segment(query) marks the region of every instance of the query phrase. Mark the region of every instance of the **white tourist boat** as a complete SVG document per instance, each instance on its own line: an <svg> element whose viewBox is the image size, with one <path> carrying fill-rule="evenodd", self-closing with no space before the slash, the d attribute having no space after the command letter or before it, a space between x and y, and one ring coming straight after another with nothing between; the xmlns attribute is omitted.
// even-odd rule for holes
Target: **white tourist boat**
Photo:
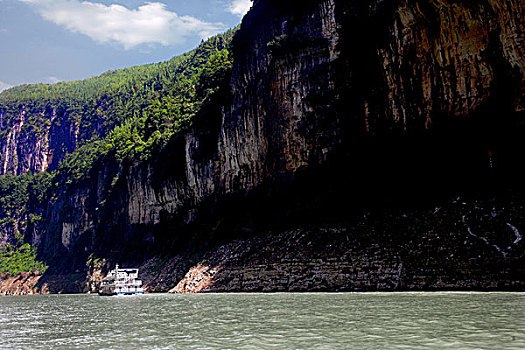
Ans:
<svg viewBox="0 0 525 350"><path fill-rule="evenodd" d="M119 268L118 263L115 269L109 272L107 276L102 281L98 294L106 296L111 295L130 295L143 294L142 281L138 279L138 268Z"/></svg>

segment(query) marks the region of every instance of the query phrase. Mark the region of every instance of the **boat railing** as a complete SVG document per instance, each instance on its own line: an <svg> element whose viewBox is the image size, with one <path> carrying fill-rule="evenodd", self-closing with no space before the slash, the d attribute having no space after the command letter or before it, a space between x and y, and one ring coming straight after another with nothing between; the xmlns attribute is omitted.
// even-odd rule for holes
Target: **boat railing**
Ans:
<svg viewBox="0 0 525 350"><path fill-rule="evenodd" d="M140 280L128 280L126 281L115 281L115 286L140 286L142 285L142 281Z"/></svg>

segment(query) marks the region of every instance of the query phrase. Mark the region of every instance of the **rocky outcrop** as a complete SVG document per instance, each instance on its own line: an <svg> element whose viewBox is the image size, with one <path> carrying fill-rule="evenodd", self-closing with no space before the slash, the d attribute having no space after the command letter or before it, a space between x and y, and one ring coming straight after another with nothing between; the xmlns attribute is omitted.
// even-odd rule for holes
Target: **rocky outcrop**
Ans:
<svg viewBox="0 0 525 350"><path fill-rule="evenodd" d="M92 271L88 271L88 274L82 273L50 274L42 274L37 271L30 273L22 273L14 276L8 275L0 275L0 296L14 296L29 295L52 294L90 293L97 292L100 281L104 276L96 272L93 276Z"/></svg>
<svg viewBox="0 0 525 350"><path fill-rule="evenodd" d="M509 222L522 222L524 216L515 212L523 209L523 204L513 203L510 210L506 205L459 199L428 211L421 210L404 213L397 211L386 213L365 213L361 219L346 226L328 226L299 228L292 231L284 231L233 242L211 250L202 257L202 261L191 269L170 293L215 292L342 291L430 290L523 290L525 286L525 270L521 264L525 256L520 232Z"/></svg>
<svg viewBox="0 0 525 350"><path fill-rule="evenodd" d="M182 278L194 261L191 257L180 255L173 257L154 257L147 260L139 267L140 277L143 282L143 287L146 293L166 292L173 288Z"/></svg>
<svg viewBox="0 0 525 350"><path fill-rule="evenodd" d="M460 197L433 208L404 211L399 209L384 211L365 211L353 220L343 224L315 225L254 235L250 238L237 239L226 244L204 249L196 254L182 254L172 257L152 257L139 266L140 274L146 292L194 293L207 292L349 291L432 290L525 290L525 271L524 266L525 252L521 228L524 221L525 205L521 199L504 201L487 201ZM91 261L87 277L81 273L44 276L29 274L2 277L0 291L6 295L49 293L96 292L102 278L111 266L107 261Z"/></svg>
<svg viewBox="0 0 525 350"><path fill-rule="evenodd" d="M297 212L306 217L345 222L360 212L352 210L363 205L379 205L393 198L425 197L427 202L442 201L442 191L450 195L465 184L486 194L497 187L513 186L522 173L517 164L523 156L524 48L521 3L517 0L506 1L466 2L451 0L348 1L332 0L305 0L299 8L290 1L258 0L245 18L234 42L234 63L229 97L220 108L198 114L189 132L174 137L166 148L147 162L119 164L108 161L100 165L82 182L65 188L47 209L47 224L35 239L48 256L64 255L74 268L84 267L88 254L124 256L168 249L179 252L188 249L206 250L193 229L203 222L222 224L220 220L247 216L247 198L268 200L265 205L253 206L246 222L252 223L261 211L258 223L290 217ZM223 257L212 252L206 259L214 263L193 268L176 290L180 291L421 289L460 288L522 288L523 275L515 261L522 259L523 243L509 244L506 236L525 229L509 216L507 224L487 235L486 220L476 231L469 215L434 222L433 214L425 213L406 221L400 212L395 220L384 218L366 224L392 226L392 232L359 229L357 233L350 229L291 231L242 243L240 248L226 246ZM321 247L326 256L308 250L310 238L324 240L334 232L334 251ZM237 239L253 229L233 225ZM12 141L2 160L14 159ZM207 227L204 240L210 240L216 227ZM187 268L172 269L182 279ZM296 186L280 198L274 193ZM166 284L152 285L152 290L165 290ZM306 242L294 246L294 234ZM242 255L239 259L226 256L231 252ZM516 213L521 203L511 204ZM279 246L295 248L281 252Z"/></svg>
<svg viewBox="0 0 525 350"><path fill-rule="evenodd" d="M493 88L499 79L504 79L502 69L508 69L507 73L515 79L514 92L507 108L517 111L523 110L523 91L519 81L523 78L525 56L523 38L524 19L517 15L520 11L519 1L489 1L485 3L472 3L452 1L399 1L386 43L378 47L378 55L387 85L386 91L389 102L387 117L402 124L404 129L420 127L431 128L435 118L441 118L440 114L447 114L456 117L465 117L487 103L492 96L501 93ZM375 114L382 112L376 109Z"/></svg>
<svg viewBox="0 0 525 350"><path fill-rule="evenodd" d="M206 265L198 265L191 268L182 280L173 288L169 290L169 293L199 293L209 291L215 277L217 273L221 270L221 266L212 267L212 268ZM243 290L242 288L237 290Z"/></svg>
<svg viewBox="0 0 525 350"><path fill-rule="evenodd" d="M36 287L41 275L33 273L24 273L15 276L5 275L0 275L0 295L4 296L9 295L27 295L40 294Z"/></svg>
<svg viewBox="0 0 525 350"><path fill-rule="evenodd" d="M505 12L516 14L519 4L493 2L483 5L470 6L454 1L401 1L392 9L382 2L370 2L367 6L335 1L308 1L301 10L263 1L255 4L253 10L245 18L236 42L235 66L231 85L233 102L224 109L219 130L194 129L178 144L172 162L181 172L155 187L156 164L134 170L127 176L129 199L127 209L130 223L156 225L162 220L162 213L183 217L187 223L197 216L198 205L208 198L239 192L247 193L266 181L295 174L298 170L322 164L337 150L347 146L356 139L371 134L379 140L390 135L424 134L434 128L454 127L452 120L463 120L475 129L478 122L472 118L496 100L504 111L519 111L523 94L523 45L519 45L523 19L513 15L509 18L493 15L501 12L500 6L509 7ZM512 83L508 88L510 95L497 101L501 81ZM493 145L477 144L480 154ZM366 32L370 29L369 36L356 34L358 30ZM374 29L379 21L383 22L380 29ZM494 120L496 126L502 120Z"/></svg>

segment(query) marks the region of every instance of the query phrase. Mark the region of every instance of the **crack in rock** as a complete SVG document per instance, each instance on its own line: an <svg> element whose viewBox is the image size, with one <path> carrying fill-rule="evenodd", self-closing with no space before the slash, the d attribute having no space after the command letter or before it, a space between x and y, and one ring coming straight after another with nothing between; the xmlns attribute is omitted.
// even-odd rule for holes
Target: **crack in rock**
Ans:
<svg viewBox="0 0 525 350"><path fill-rule="evenodd" d="M490 246L494 248L500 253L501 253L504 258L506 258L507 254L507 253L500 248L500 247L495 244L491 244L488 240L487 238L478 236L477 234L473 233L471 229L467 223L465 219L465 215L462 216L462 221L465 225L469 234L474 237L485 242L488 246Z"/></svg>
<svg viewBox="0 0 525 350"><path fill-rule="evenodd" d="M513 231L516 237L516 238L513 242L513 244L517 244L518 243L522 240L522 236L519 231L516 227L509 223L507 223L507 226L511 228Z"/></svg>

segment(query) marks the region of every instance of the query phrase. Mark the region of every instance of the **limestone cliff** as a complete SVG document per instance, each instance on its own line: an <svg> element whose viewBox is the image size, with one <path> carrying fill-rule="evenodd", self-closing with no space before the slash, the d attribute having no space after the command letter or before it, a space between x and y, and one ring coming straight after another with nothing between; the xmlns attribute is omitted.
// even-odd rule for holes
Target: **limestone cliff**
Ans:
<svg viewBox="0 0 525 350"><path fill-rule="evenodd" d="M195 258L211 244L249 235L255 230L263 233L270 220L282 226L296 226L297 220L344 221L362 213L362 207L379 207L401 202L409 208L420 204L421 197L427 206L458 194L458 188L466 188L485 198L481 203L488 206L495 192L515 191L509 222L519 233L525 229L519 209L523 198L516 186L521 175L519 161L524 154L524 30L523 6L519 0L503 1L410 0L378 1L307 0L298 5L292 1L256 0L234 40L234 63L230 89L219 108L202 111L187 134L175 136L164 150L145 163L100 164L86 181L66 188L46 210L48 221L33 238L47 256L66 256L76 269L84 266L89 253L118 256L131 262L160 250ZM467 239L476 242L471 249L483 251L480 247L513 234L512 226L502 225L489 234L484 220L453 216L447 224L463 228L446 232L451 238L439 245L440 235L431 232L432 213L423 210L408 221L395 220L391 230L384 228L368 247L359 247L359 236L340 233L347 249L338 256L326 256L342 279L359 280L375 277L376 284L329 283L322 288L393 289L400 266L411 264L411 280L433 275L436 284L413 282L414 288L436 287L469 288L468 279L478 281L470 286L491 287L506 270L515 275L506 279L504 287L522 288L523 269L516 262L524 259L523 242L512 248L512 262L502 256L478 260L457 246ZM459 251L462 270L453 282L429 259L422 261L421 274L415 273L417 256L409 252L421 249L430 256ZM3 155L5 167L11 167L12 142L22 126L13 128ZM302 248L293 247L286 269L294 270ZM352 264L353 260L374 268L374 276L361 274ZM216 290L261 290L229 282ZM478 220L481 236L472 231L468 220ZM380 246L406 233L405 242ZM480 263L488 266L486 276L473 267ZM270 290L290 289L291 283L284 283ZM470 201L466 204L475 211L478 202ZM389 221L380 216L377 220L387 226ZM300 271L308 280L312 271ZM494 279L483 285L483 278ZM308 259L323 259L312 254Z"/></svg>
<svg viewBox="0 0 525 350"><path fill-rule="evenodd" d="M50 107L39 109L32 109L25 106L19 106L14 113L0 110L0 175L10 174L15 175L24 174L28 172L36 173L55 169L64 156L75 149L78 141L78 126L62 112L57 115L57 109ZM30 123L25 122L30 119Z"/></svg>

